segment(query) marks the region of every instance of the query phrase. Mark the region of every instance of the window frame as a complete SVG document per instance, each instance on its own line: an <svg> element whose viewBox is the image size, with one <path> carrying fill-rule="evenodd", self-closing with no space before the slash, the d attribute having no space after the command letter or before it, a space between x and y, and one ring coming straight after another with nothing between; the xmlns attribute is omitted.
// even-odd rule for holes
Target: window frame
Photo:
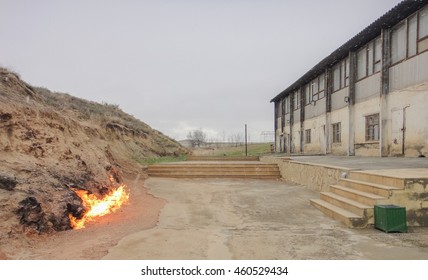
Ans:
<svg viewBox="0 0 428 280"><path fill-rule="evenodd" d="M357 70L356 71L357 81L361 80L367 77L367 53L367 45L371 43L369 41L369 43L365 45L356 52L357 57L357 61L356 66ZM360 61L365 64L360 66ZM360 60L360 54L364 56ZM362 73L360 77L360 75L360 68Z"/></svg>
<svg viewBox="0 0 428 280"><path fill-rule="evenodd" d="M294 109L293 107L294 111L301 109L300 108L301 96L301 92L300 90L296 90L293 94L294 96L293 100L294 104Z"/></svg>
<svg viewBox="0 0 428 280"><path fill-rule="evenodd" d="M417 43L426 39L428 39L428 30L427 33L425 36L420 37L421 34L420 33L421 14L421 12L424 11L424 9L427 14L427 18L428 16L428 5L426 5L426 6L418 11L417 16Z"/></svg>
<svg viewBox="0 0 428 280"><path fill-rule="evenodd" d="M284 98L280 100L280 107L279 105L281 120L281 131L283 131L285 126L285 113L284 108L285 98Z"/></svg>
<svg viewBox="0 0 428 280"><path fill-rule="evenodd" d="M333 80L332 85L332 91L333 93L341 89L342 89L341 84L341 62L340 62L333 66L332 71L333 72L332 75ZM339 79L336 79L336 72L337 74L337 78Z"/></svg>
<svg viewBox="0 0 428 280"><path fill-rule="evenodd" d="M418 14L414 14L412 15L406 19L406 23L407 27L406 30L407 34L406 39L406 58L410 58L415 56L418 55L419 51L418 49L419 41L420 41L418 37L419 35L419 18ZM415 53L413 54L409 54L410 48L410 22L413 18L415 21L416 26L415 31L415 43L414 41L415 47ZM428 38L428 34L426 37Z"/></svg>
<svg viewBox="0 0 428 280"><path fill-rule="evenodd" d="M305 139L304 137L305 141L305 144L310 144L311 142L311 129L306 129L305 132Z"/></svg>
<svg viewBox="0 0 428 280"><path fill-rule="evenodd" d="M406 18L406 19L397 24L391 29L390 40L390 56L391 66L395 65L407 59L407 55L408 51L407 52L408 44L408 32L407 22L408 18ZM393 60L393 39L394 31L401 29L402 27L405 33L405 36L404 36L406 40L404 43L405 48L404 53L404 57L402 58L398 57L397 60Z"/></svg>
<svg viewBox="0 0 428 280"><path fill-rule="evenodd" d="M310 91L310 86L308 82L307 85L306 83L304 87L305 101L305 106L309 105L310 103L311 105L312 99L312 95Z"/></svg>
<svg viewBox="0 0 428 280"><path fill-rule="evenodd" d="M380 138L380 128L379 117L379 113L375 113L377 114L373 114L365 116L365 141L368 142L379 142ZM374 118L377 122L370 123L370 122L371 117L372 119ZM377 135L376 133L377 130Z"/></svg>
<svg viewBox="0 0 428 280"><path fill-rule="evenodd" d="M283 101L284 103L283 105L284 115L286 115L290 113L290 95L289 95L285 97Z"/></svg>
<svg viewBox="0 0 428 280"><path fill-rule="evenodd" d="M382 42L381 37L378 37L374 39L373 48L374 46L373 63L373 73L377 73L381 71L382 67ZM376 71L377 65L379 65L379 69L377 70ZM376 47L379 46L379 49ZM379 54L378 52L379 50Z"/></svg>
<svg viewBox="0 0 428 280"><path fill-rule="evenodd" d="M421 51L418 45L423 41L428 40L428 30L426 35L421 37L420 31L421 21L421 13L426 12L428 18L428 4L426 6L413 14L404 19L391 28L390 43L390 47L391 49L389 58L391 62L391 67L403 61L414 57L424 52L428 51L428 48ZM394 62L392 59L393 52L392 51L392 41L393 31L399 29L401 25L405 25L405 41L406 39L405 46L405 57ZM414 54L409 54L410 36L410 21L414 19L416 23L415 46L416 50Z"/></svg>
<svg viewBox="0 0 428 280"><path fill-rule="evenodd" d="M380 72L382 67L381 66L382 48L380 35L366 44L357 51L357 69L356 74L357 78L357 82ZM358 62L360 53L364 53L365 57L364 68L364 73L360 78L359 71L359 67ZM379 54L377 52L377 42L380 46ZM380 65L378 69L376 68Z"/></svg>
<svg viewBox="0 0 428 280"><path fill-rule="evenodd" d="M319 75L309 83L309 89L311 98L311 102L313 101L317 101L323 99L325 96L325 74L321 74ZM320 86L321 84L321 80L323 81L322 86L323 84L322 90ZM315 92L313 91L316 86L317 91Z"/></svg>
<svg viewBox="0 0 428 280"><path fill-rule="evenodd" d="M332 143L341 143L341 122L337 122L332 124L332 131L333 135L332 139Z"/></svg>
<svg viewBox="0 0 428 280"><path fill-rule="evenodd" d="M350 67L349 62L349 57L346 57L332 67L332 80L333 78L332 87L332 93L333 93L349 86L349 71ZM336 86L337 81L335 75L335 71L338 70L338 89Z"/></svg>

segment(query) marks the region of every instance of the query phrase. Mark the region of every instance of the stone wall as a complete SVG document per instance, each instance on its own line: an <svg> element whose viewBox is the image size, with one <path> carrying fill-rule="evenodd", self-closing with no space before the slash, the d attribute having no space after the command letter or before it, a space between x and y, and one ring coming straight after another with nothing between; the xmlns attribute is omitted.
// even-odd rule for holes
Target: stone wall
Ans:
<svg viewBox="0 0 428 280"><path fill-rule="evenodd" d="M328 191L328 187L333 184L336 184L341 177L345 177L351 169L326 165L321 165L310 163L311 164L296 161L283 157L261 157L259 161L277 164L280 170L282 178L288 181L291 181L308 187L317 191Z"/></svg>

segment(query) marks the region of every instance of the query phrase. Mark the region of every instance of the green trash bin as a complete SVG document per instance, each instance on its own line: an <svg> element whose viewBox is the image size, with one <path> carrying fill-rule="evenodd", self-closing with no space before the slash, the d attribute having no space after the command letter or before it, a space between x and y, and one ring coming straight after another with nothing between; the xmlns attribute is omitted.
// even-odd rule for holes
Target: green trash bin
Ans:
<svg viewBox="0 0 428 280"><path fill-rule="evenodd" d="M374 212L375 228L379 229L387 233L392 232L398 232L407 233L406 208L394 205L374 205Z"/></svg>

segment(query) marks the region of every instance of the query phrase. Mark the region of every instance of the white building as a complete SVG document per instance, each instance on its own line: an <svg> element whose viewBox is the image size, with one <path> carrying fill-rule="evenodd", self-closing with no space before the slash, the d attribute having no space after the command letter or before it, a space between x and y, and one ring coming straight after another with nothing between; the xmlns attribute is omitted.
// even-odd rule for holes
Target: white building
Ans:
<svg viewBox="0 0 428 280"><path fill-rule="evenodd" d="M288 153L349 155L364 156L390 156L403 155L411 157L428 156L428 0L416 0L402 2L382 16L311 69L299 79L271 100L275 105L275 151Z"/></svg>

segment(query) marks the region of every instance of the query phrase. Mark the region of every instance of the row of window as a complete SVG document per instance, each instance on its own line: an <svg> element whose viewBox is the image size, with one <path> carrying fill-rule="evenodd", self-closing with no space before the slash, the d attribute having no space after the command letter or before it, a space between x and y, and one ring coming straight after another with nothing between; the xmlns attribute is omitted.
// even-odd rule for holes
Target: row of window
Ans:
<svg viewBox="0 0 428 280"><path fill-rule="evenodd" d="M391 30L390 55L391 64L395 64L407 58L428 50L428 5L426 7L401 22ZM382 67L382 42L380 36L365 45L357 51L356 58L356 79L360 80L380 71ZM293 93L293 108L296 110L301 108L300 104L303 93L306 106L325 97L325 75L321 74L310 82L304 85L302 93L298 90ZM350 62L348 57L341 61L332 67L332 91L334 92L349 86L350 81ZM290 97L286 97L281 103L282 114L288 114L290 111Z"/></svg>
<svg viewBox="0 0 428 280"><path fill-rule="evenodd" d="M368 141L379 141L379 114L375 114L367 116L366 115L365 140ZM341 143L341 122L336 123L332 124L332 137L333 135L332 142L335 143ZM305 141L306 145L311 143L311 129L307 129L306 128L304 138L305 136Z"/></svg>
<svg viewBox="0 0 428 280"><path fill-rule="evenodd" d="M316 101L325 97L324 82L324 75L320 75L304 87L305 97L305 105L309 105L312 101ZM291 103L290 101L291 95L289 95L282 100L280 104L280 113L288 114L290 111L290 107ZM294 110L300 109L301 105L300 106L302 96L300 91L298 90L292 94L293 100L293 106Z"/></svg>
<svg viewBox="0 0 428 280"><path fill-rule="evenodd" d="M394 64L424 51L428 50L428 7L425 8L400 23L391 30L391 64ZM378 37L361 48L357 53L357 69L356 77L358 81L381 70L382 46L381 38ZM349 86L349 57L333 66L333 92L343 88Z"/></svg>
<svg viewBox="0 0 428 280"><path fill-rule="evenodd" d="M324 82L324 74L317 77L304 87L305 101L305 105L309 105L312 101L316 101L325 97ZM283 115L290 113L290 107L291 103L290 101L291 95L284 97L280 102L278 109L278 115ZM293 106L294 110L300 109L302 96L300 91L298 90L292 93L293 101Z"/></svg>
<svg viewBox="0 0 428 280"><path fill-rule="evenodd" d="M309 83L305 85L304 89L305 95L305 105L309 105L312 101L316 101L325 97L325 90L324 92L325 87L324 85L325 79L325 75L323 74L317 77Z"/></svg>
<svg viewBox="0 0 428 280"><path fill-rule="evenodd" d="M391 35L391 63L394 64L419 53L428 50L428 6L421 10L417 13L403 21L393 28Z"/></svg>
<svg viewBox="0 0 428 280"><path fill-rule="evenodd" d="M341 141L341 128L340 130L341 123L334 123L336 124L332 124L333 136L333 143L340 143ZM305 136L304 134L306 144L310 144L311 142L311 129L306 129L305 132Z"/></svg>
<svg viewBox="0 0 428 280"><path fill-rule="evenodd" d="M382 46L380 36L374 40L370 42L360 49L357 53L357 80L359 80L378 72L381 70Z"/></svg>

